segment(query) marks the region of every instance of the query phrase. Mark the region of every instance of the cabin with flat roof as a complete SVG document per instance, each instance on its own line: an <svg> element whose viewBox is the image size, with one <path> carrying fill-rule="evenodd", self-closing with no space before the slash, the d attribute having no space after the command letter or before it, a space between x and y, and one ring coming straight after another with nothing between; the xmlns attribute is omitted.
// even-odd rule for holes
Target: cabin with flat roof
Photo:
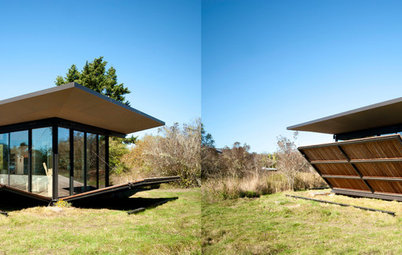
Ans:
<svg viewBox="0 0 402 255"><path fill-rule="evenodd" d="M300 124L288 127L287 130L306 131L333 134L335 142L317 145L303 146L298 148L302 154L332 189L337 194L402 201L402 97L337 114Z"/></svg>
<svg viewBox="0 0 402 255"><path fill-rule="evenodd" d="M64 85L0 101L0 200L9 200L16 197L45 202L56 201L60 199L71 201L90 197L119 195L128 196L150 186L155 187L161 183L173 181L178 177L152 178L115 186L110 186L109 175L109 136L123 137L130 133L164 125L164 122L142 112L89 89L76 83L70 83Z"/></svg>

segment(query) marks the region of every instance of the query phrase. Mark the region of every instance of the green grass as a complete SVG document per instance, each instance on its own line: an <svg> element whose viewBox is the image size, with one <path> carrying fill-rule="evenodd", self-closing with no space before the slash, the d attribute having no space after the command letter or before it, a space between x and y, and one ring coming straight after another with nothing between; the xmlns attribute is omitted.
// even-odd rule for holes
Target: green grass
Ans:
<svg viewBox="0 0 402 255"><path fill-rule="evenodd" d="M199 254L201 250L200 221L201 213L200 202L201 194L200 189L166 189L162 190L153 190L139 193L134 197L162 198L179 197L178 199L134 215L128 215L126 211L106 209L89 209L63 208L60 213L46 207L36 207L9 212L9 217L0 216L0 254Z"/></svg>
<svg viewBox="0 0 402 255"><path fill-rule="evenodd" d="M335 201L397 212L397 217L382 213L365 211L349 207L344 207L286 197L284 193L270 195L266 195L259 198L244 198L232 200L212 201L204 200L202 206L202 249L205 254L354 254L402 254L402 203L384 201L372 199L360 199L341 196L315 196L319 199ZM293 192L292 194L304 196L311 196L312 191L308 192ZM323 191L314 191L315 194Z"/></svg>

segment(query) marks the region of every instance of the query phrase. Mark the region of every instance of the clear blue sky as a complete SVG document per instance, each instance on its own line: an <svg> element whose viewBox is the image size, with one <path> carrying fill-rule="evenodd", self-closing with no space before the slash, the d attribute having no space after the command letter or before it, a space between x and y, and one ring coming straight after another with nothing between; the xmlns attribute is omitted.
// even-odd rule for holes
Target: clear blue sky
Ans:
<svg viewBox="0 0 402 255"><path fill-rule="evenodd" d="M202 118L207 131L213 135L217 147L231 145L236 141L249 144L252 151L269 152L276 150L276 136L281 135L291 137L293 133L285 130L288 126L348 110L402 96L402 1L278 1L203 1L202 12ZM332 136L304 132L299 135L298 144L309 144L332 141Z"/></svg>
<svg viewBox="0 0 402 255"><path fill-rule="evenodd" d="M118 78L133 92L128 97L134 107L163 120L168 124L190 122L201 115L206 128L213 136L219 148L237 141L251 145L251 151L270 152L276 150L276 137L280 135L291 136L287 126L401 96L402 86L402 1L271 1L241 0L223 1L171 0L149 1L0 1L0 99L52 87L56 76L63 75L71 64L77 64L80 69L86 61L102 56L117 69ZM332 136L301 132L298 144L307 144L330 141Z"/></svg>
<svg viewBox="0 0 402 255"><path fill-rule="evenodd" d="M200 1L183 0L155 1L99 1L6 1L0 0L0 100L54 86L54 81L57 75L64 75L71 64L76 64L81 69L86 60L92 61L96 57L103 56L108 63L116 68L119 82L122 82L133 92L127 97L132 106L164 121L169 125L175 122L183 123L192 121L201 116L201 5Z"/></svg>

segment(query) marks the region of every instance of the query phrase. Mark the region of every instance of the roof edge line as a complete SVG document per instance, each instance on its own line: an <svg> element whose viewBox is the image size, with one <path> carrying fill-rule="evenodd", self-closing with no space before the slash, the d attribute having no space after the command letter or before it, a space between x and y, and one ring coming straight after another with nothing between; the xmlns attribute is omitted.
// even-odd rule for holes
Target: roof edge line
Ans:
<svg viewBox="0 0 402 255"><path fill-rule="evenodd" d="M99 97L110 102L120 106L126 109L142 115L155 121L160 123L161 125L165 125L165 122L154 117L136 109L126 105L124 103L120 102L102 94L92 90L78 83L74 82L70 83L67 84L73 87L78 88L89 93Z"/></svg>
<svg viewBox="0 0 402 255"><path fill-rule="evenodd" d="M319 122L336 118L355 113L366 111L371 109L389 105L389 104L396 103L402 101L402 97L397 98L373 104L366 106L361 107L351 110L331 115L313 120L294 125L287 127L287 130L290 130L299 131L295 128L298 128L307 125ZM312 131L310 132L314 132L316 131Z"/></svg>
<svg viewBox="0 0 402 255"><path fill-rule="evenodd" d="M74 84L70 83L65 84L60 86L57 86L41 90L13 97L1 100L0 101L0 105L6 104L12 102L20 100L25 99L36 96L40 96L48 93L55 92L66 89L75 87L74 86Z"/></svg>

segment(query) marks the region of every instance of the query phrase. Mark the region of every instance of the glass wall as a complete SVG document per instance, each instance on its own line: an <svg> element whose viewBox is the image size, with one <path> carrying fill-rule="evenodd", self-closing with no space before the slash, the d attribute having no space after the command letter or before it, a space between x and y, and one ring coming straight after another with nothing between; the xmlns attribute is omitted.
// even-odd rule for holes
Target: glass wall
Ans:
<svg viewBox="0 0 402 255"><path fill-rule="evenodd" d="M97 153L97 138L96 134L87 133L87 137L86 142L87 140L87 147L86 145L87 151L87 190L92 190L97 188L97 162L98 158Z"/></svg>
<svg viewBox="0 0 402 255"><path fill-rule="evenodd" d="M29 191L47 197L52 197L54 168L53 163L53 127L46 127L44 128L35 128L30 131L26 130L0 134L0 184L9 185L20 190ZM67 128L58 127L58 150L58 176L56 185L59 197L69 196L71 194L75 194L98 188L105 188L105 177L106 162L105 157L106 145L105 136L92 133L87 133L75 130L72 132ZM71 167L73 167L73 171L71 174ZM30 179L29 177L30 172L32 174ZM73 133L73 137L69 136ZM73 158L70 157L72 153Z"/></svg>
<svg viewBox="0 0 402 255"><path fill-rule="evenodd" d="M46 127L44 128L32 129L32 192L43 196L52 197L53 171L53 164L52 141L52 127Z"/></svg>
<svg viewBox="0 0 402 255"><path fill-rule="evenodd" d="M70 195L70 130L65 128L58 128L58 191L59 197L62 197Z"/></svg>
<svg viewBox="0 0 402 255"><path fill-rule="evenodd" d="M85 175L84 170L85 163L84 136L84 132L76 131L74 131L74 193L80 193L85 191L85 186L84 179Z"/></svg>
<svg viewBox="0 0 402 255"><path fill-rule="evenodd" d="M8 183L8 158L9 150L8 141L9 135L7 134L0 134L0 184L4 184L7 185Z"/></svg>
<svg viewBox="0 0 402 255"><path fill-rule="evenodd" d="M105 171L106 167L105 154L105 136L99 135L99 188L104 188L105 186Z"/></svg>
<svg viewBox="0 0 402 255"><path fill-rule="evenodd" d="M10 177L10 186L14 187L21 190L28 191L28 131L20 131L16 132L10 132L10 161L9 165Z"/></svg>

